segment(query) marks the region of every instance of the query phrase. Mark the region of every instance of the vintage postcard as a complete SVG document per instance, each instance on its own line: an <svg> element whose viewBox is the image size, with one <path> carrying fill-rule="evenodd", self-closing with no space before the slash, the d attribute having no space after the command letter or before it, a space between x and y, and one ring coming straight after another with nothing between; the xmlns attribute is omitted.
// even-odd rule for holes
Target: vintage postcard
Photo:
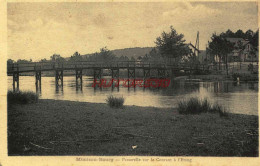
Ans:
<svg viewBox="0 0 260 166"><path fill-rule="evenodd" d="M172 1L41 1L1 1L1 73L1 101L0 105L1 113L1 137L0 166L17 165L163 165L259 165L259 121L258 104L259 82L259 32L258 1Z"/></svg>

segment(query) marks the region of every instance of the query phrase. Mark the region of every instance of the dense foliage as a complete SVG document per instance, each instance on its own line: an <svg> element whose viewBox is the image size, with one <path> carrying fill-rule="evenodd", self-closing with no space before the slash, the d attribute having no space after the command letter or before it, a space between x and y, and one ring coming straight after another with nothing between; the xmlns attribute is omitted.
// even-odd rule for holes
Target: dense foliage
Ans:
<svg viewBox="0 0 260 166"><path fill-rule="evenodd" d="M178 34L176 30L171 26L170 28L170 32L169 33L163 32L159 38L158 36L155 42L156 46L162 55L163 57L173 59L178 62L178 61L182 59L182 57L190 53L190 50L187 44L185 44L184 35L182 34Z"/></svg>

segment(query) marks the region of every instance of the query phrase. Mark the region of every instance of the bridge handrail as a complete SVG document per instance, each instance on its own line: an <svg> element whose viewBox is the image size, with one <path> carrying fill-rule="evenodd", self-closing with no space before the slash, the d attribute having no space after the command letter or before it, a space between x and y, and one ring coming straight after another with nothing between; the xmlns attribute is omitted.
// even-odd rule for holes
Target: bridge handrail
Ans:
<svg viewBox="0 0 260 166"><path fill-rule="evenodd" d="M21 63L17 63L7 64L8 73L9 72L17 71L18 70L26 72L27 71L46 69L50 69L69 68L74 69L78 68L95 67L99 67L103 68L110 67L108 68L119 67L132 67L155 68L153 67L160 68L171 68L188 69L195 68L193 69L205 68L205 64L196 65L194 66L186 63L182 63L174 64L166 62L150 61L106 61L108 62L100 61L66 61L62 62L37 62Z"/></svg>

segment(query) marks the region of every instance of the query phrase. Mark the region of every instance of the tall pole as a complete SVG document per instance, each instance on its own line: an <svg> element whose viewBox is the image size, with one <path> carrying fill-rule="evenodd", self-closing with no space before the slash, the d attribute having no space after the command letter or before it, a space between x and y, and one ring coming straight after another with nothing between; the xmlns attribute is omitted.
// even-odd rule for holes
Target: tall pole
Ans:
<svg viewBox="0 0 260 166"><path fill-rule="evenodd" d="M198 46L198 50L199 48L199 32L198 30L197 34Z"/></svg>
<svg viewBox="0 0 260 166"><path fill-rule="evenodd" d="M197 33L197 41L198 47L197 45L198 49L198 57L199 55L199 30Z"/></svg>

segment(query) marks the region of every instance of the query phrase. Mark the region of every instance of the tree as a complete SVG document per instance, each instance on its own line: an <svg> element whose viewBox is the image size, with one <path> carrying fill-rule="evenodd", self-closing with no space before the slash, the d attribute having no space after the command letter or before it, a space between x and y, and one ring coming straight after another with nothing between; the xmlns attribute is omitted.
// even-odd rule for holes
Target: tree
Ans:
<svg viewBox="0 0 260 166"><path fill-rule="evenodd" d="M130 61L135 61L135 59L136 58L132 57L131 56Z"/></svg>
<svg viewBox="0 0 260 166"><path fill-rule="evenodd" d="M121 55L119 58L116 59L119 61L129 61L129 58L126 56Z"/></svg>
<svg viewBox="0 0 260 166"><path fill-rule="evenodd" d="M66 60L58 54L53 54L50 58L52 62L63 62Z"/></svg>
<svg viewBox="0 0 260 166"><path fill-rule="evenodd" d="M238 31L234 33L229 29L225 32L223 32L219 35L222 37L227 38L241 38L251 40L254 34L254 32L250 29L245 32L245 34L242 30L238 29L240 30L236 30Z"/></svg>
<svg viewBox="0 0 260 166"><path fill-rule="evenodd" d="M121 55L118 59L118 61L129 61L129 58L126 56Z"/></svg>
<svg viewBox="0 0 260 166"><path fill-rule="evenodd" d="M150 58L148 54L145 54L145 55L142 59L143 62L146 62L150 60Z"/></svg>
<svg viewBox="0 0 260 166"><path fill-rule="evenodd" d="M88 60L93 61L98 61L105 62L117 60L117 57L112 53L114 52L112 52L105 47L104 47L102 48L101 48L99 53L97 52L87 58Z"/></svg>
<svg viewBox="0 0 260 166"><path fill-rule="evenodd" d="M83 59L83 57L77 52L76 52L70 57L70 61L82 61Z"/></svg>
<svg viewBox="0 0 260 166"><path fill-rule="evenodd" d="M7 64L11 64L15 63L15 61L11 59L8 59L7 62Z"/></svg>
<svg viewBox="0 0 260 166"><path fill-rule="evenodd" d="M153 49L147 54L143 57L142 61L153 61L154 63L157 62L159 63L163 61L163 58L159 51L155 48L151 48Z"/></svg>
<svg viewBox="0 0 260 166"><path fill-rule="evenodd" d="M250 42L254 47L256 50L259 44L259 37L258 39L259 34L259 30L258 29L254 35L253 35L251 40L250 41Z"/></svg>
<svg viewBox="0 0 260 166"><path fill-rule="evenodd" d="M257 30L255 34L253 34L252 38L249 40L251 45L254 47L251 47L250 52L249 53L253 61L253 56L256 56L257 52L258 52L259 38L258 39L259 34L259 30Z"/></svg>
<svg viewBox="0 0 260 166"><path fill-rule="evenodd" d="M251 40L254 34L254 32L250 29L246 31L245 36L246 39Z"/></svg>
<svg viewBox="0 0 260 166"><path fill-rule="evenodd" d="M142 56L138 56L137 60L140 61L142 61L143 57Z"/></svg>
<svg viewBox="0 0 260 166"><path fill-rule="evenodd" d="M62 62L66 60L58 54L53 54L50 58L52 62Z"/></svg>
<svg viewBox="0 0 260 166"><path fill-rule="evenodd" d="M240 38L245 38L245 35L243 31L239 29L235 34L235 37Z"/></svg>
<svg viewBox="0 0 260 166"><path fill-rule="evenodd" d="M45 57L44 59L42 59L38 62L48 62L48 61Z"/></svg>
<svg viewBox="0 0 260 166"><path fill-rule="evenodd" d="M228 37L232 38L235 37L235 33L234 33L229 29L224 33L222 33L223 38L224 37Z"/></svg>
<svg viewBox="0 0 260 166"><path fill-rule="evenodd" d="M116 56L109 50L105 47L100 49L100 53L98 54L99 58L97 58L101 60L102 61L106 61L104 62L111 61L112 61L116 59Z"/></svg>
<svg viewBox="0 0 260 166"><path fill-rule="evenodd" d="M32 63L32 61L30 61L23 59L18 59L17 62L18 64L27 63Z"/></svg>
<svg viewBox="0 0 260 166"><path fill-rule="evenodd" d="M225 59L227 74L228 76L228 58L228 54L232 52L234 48L234 44L226 40L226 38L225 38L220 35L213 34L211 38L211 40L208 44L208 48L207 49L210 55L214 56L218 56L219 62L219 70L220 68L221 59Z"/></svg>
<svg viewBox="0 0 260 166"><path fill-rule="evenodd" d="M163 57L170 58L170 59L174 58L174 61L177 62L184 56L188 54L189 53L189 49L187 45L185 44L184 36L183 34L178 34L175 29L171 26L170 28L171 30L169 33L163 32L160 37L157 37L155 43L156 45Z"/></svg>

